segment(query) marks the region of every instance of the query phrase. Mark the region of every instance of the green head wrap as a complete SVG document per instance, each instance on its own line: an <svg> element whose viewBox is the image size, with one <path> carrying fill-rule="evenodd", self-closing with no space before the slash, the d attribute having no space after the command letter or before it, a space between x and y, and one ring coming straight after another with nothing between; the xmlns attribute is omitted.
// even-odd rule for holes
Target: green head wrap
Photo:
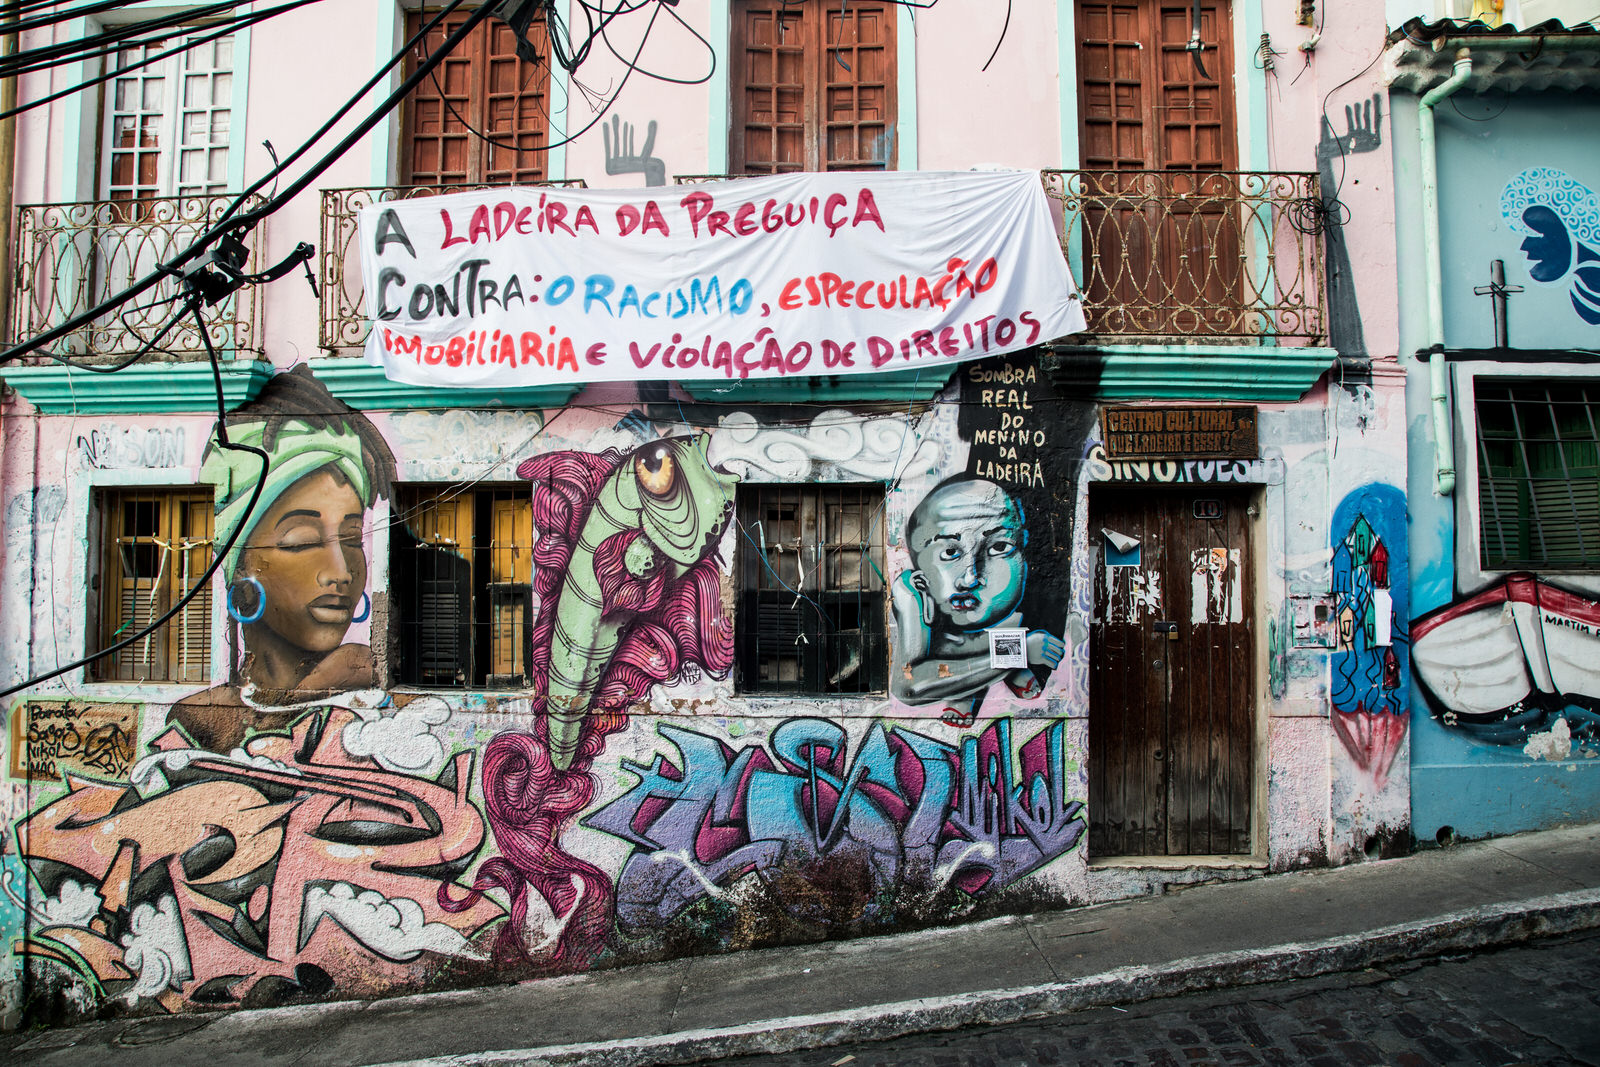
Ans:
<svg viewBox="0 0 1600 1067"><path fill-rule="evenodd" d="M302 478L326 467L333 467L354 489L364 508L373 503L373 490L358 434L351 427L314 427L302 420L291 419L282 423L268 452L272 460L260 499L241 532L235 550L224 563L225 580L231 582L240 557L258 521L281 495ZM251 453L211 447L201 469L201 480L217 485L218 502L214 525L214 543L223 546L240 526L260 469L260 459ZM259 420L228 428L233 443L263 447L267 423Z"/></svg>

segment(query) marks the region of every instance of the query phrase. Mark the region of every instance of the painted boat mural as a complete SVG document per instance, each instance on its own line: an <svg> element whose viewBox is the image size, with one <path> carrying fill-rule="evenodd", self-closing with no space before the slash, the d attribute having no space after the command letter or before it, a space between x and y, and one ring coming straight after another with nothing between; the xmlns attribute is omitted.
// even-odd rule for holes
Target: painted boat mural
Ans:
<svg viewBox="0 0 1600 1067"><path fill-rule="evenodd" d="M1414 623L1413 663L1443 723L1479 740L1499 744L1523 744L1531 734L1551 729L1557 719L1566 718L1574 738L1600 739L1600 603L1525 572L1508 576L1472 596L1426 616Z"/></svg>

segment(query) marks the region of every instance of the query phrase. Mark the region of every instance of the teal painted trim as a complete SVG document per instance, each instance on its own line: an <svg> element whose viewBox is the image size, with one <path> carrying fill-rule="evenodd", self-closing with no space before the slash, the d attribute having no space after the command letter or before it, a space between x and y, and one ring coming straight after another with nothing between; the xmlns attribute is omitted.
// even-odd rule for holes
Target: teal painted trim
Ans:
<svg viewBox="0 0 1600 1067"><path fill-rule="evenodd" d="M918 135L916 32L913 10L900 6L897 21L897 106L895 167L899 170L919 170Z"/></svg>
<svg viewBox="0 0 1600 1067"><path fill-rule="evenodd" d="M368 135L371 142L370 185L384 187L391 185L396 175L395 164L395 151L398 138L399 108L392 110ZM391 0L377 0L374 29L376 48L374 69L388 62L394 55L401 41L400 35L403 22L399 4ZM384 82L374 88L374 99L386 97L399 85L401 67L397 66Z"/></svg>
<svg viewBox="0 0 1600 1067"><path fill-rule="evenodd" d="M1059 166L1064 169L1073 170L1080 168L1079 107L1077 68L1076 64L1075 5L1064 0L1057 2L1058 100L1059 132L1061 144Z"/></svg>
<svg viewBox="0 0 1600 1067"><path fill-rule="evenodd" d="M1100 400L1151 399L1226 399L1267 402L1291 402L1300 399L1337 360L1337 350L1328 347L1158 346L1121 346L1087 347L1061 345L1049 347L1043 364L1057 386L1086 391Z"/></svg>
<svg viewBox="0 0 1600 1067"><path fill-rule="evenodd" d="M403 410L449 408L517 408L542 409L562 407L581 391L581 385L548 385L494 390L428 387L394 382L387 378L382 368L358 359L315 359L309 364L315 377L325 385L330 393L356 410Z"/></svg>
<svg viewBox="0 0 1600 1067"><path fill-rule="evenodd" d="M228 189L242 191L245 187L245 162L246 148L249 144L247 126L247 114L249 94L251 29L247 27L233 33L232 93L230 103L230 149L228 163Z"/></svg>
<svg viewBox="0 0 1600 1067"><path fill-rule="evenodd" d="M112 374L99 374L58 364L7 367L3 376L5 384L13 388L44 415L75 414L215 412L216 400L212 372L208 361L172 363L142 363ZM222 364L222 379L225 404L231 408L253 399L274 373L272 364L262 361L236 361Z"/></svg>
<svg viewBox="0 0 1600 1067"><path fill-rule="evenodd" d="M548 180L559 181L568 178L567 169L566 121L570 104L570 76L562 69L560 78L550 64L546 65L549 80L547 86L547 107L548 123L546 143L552 145L547 151L546 174ZM566 25L573 25L572 19L574 0L569 0L566 13Z"/></svg>
<svg viewBox="0 0 1600 1067"><path fill-rule="evenodd" d="M1253 0L1242 5L1245 17L1234 21L1233 62L1238 90L1236 104L1241 170L1264 171L1272 169L1271 148L1268 137L1267 114L1267 80L1265 71L1258 69L1251 58L1259 45L1263 29L1262 5L1260 0ZM1303 28L1308 36L1314 31Z"/></svg>
<svg viewBox="0 0 1600 1067"><path fill-rule="evenodd" d="M818 376L790 378L781 377L732 381L695 380L680 383L685 392L695 400L702 402L775 403L826 402L830 403L899 402L930 401L944 389L957 368L947 366L928 370L906 370L880 373Z"/></svg>
<svg viewBox="0 0 1600 1067"><path fill-rule="evenodd" d="M708 98L707 163L705 173L725 175L728 171L728 160L730 128L730 107L728 74L730 46L729 0L711 0L708 38L717 61L712 76L707 85Z"/></svg>
<svg viewBox="0 0 1600 1067"><path fill-rule="evenodd" d="M66 97L63 103L63 142L70 148L66 158L71 161L60 176L61 185L54 195L56 202L80 202L93 199L98 190L98 174L93 172L94 162L100 158L98 126L92 121L93 110L86 111L86 103L93 98L91 93L77 92ZM89 18L77 18L68 23L66 40L82 40L103 28L97 21L92 27ZM99 72L90 72L88 62L80 62L72 67L74 78L81 84Z"/></svg>

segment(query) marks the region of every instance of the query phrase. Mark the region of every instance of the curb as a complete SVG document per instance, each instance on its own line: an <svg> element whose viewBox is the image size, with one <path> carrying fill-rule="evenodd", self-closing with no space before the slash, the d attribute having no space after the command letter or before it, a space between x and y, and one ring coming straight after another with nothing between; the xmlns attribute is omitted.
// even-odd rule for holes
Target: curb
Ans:
<svg viewBox="0 0 1600 1067"><path fill-rule="evenodd" d="M1005 1025L1089 1008L1132 1003L1187 993L1335 974L1403 960L1413 960L1600 928L1600 889L1593 888L1452 912L1413 926L1397 925L1329 939L1193 957L1163 965L1126 967L1070 981L884 1004L821 1014L767 1019L739 1025L620 1040L444 1056L393 1062L380 1067L635 1067L787 1052L983 1025Z"/></svg>

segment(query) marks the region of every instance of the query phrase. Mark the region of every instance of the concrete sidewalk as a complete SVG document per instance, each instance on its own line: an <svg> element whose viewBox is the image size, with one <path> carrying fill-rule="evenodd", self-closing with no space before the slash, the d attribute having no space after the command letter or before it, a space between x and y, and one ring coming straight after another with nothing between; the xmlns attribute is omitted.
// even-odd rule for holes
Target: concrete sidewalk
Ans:
<svg viewBox="0 0 1600 1067"><path fill-rule="evenodd" d="M1600 926L1600 824L1433 850L1408 858L1205 886L1138 900L895 936L682 960L517 985L383 1000L111 1022L0 1039L0 1058L17 1065L225 1066L233 1064L624 1065L684 1062L876 1039L974 1024L1005 1023L1089 1006L1124 1003L1180 992L1322 974Z"/></svg>

